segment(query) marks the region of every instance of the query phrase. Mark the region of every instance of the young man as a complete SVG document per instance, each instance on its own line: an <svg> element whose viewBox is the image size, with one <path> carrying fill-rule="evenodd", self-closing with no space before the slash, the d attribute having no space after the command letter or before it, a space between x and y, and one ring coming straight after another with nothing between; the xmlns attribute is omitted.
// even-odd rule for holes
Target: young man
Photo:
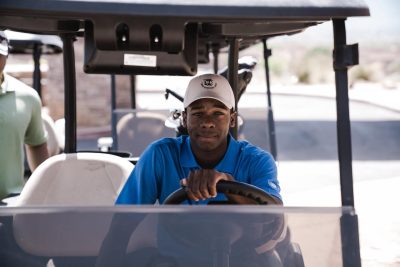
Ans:
<svg viewBox="0 0 400 267"><path fill-rule="evenodd" d="M28 158L29 165L32 171L41 163L48 158L47 141L47 137L43 125L41 114L41 102L39 97L35 90L3 72L7 60L9 49L9 43L4 32L0 31L0 200L6 197L20 192L24 184L24 152L23 147L26 143L26 151Z"/></svg>
<svg viewBox="0 0 400 267"><path fill-rule="evenodd" d="M277 203L281 204L280 188L277 178L277 170L275 162L271 155L246 141L236 141L229 133L229 129L236 124L235 101L232 90L227 80L220 75L212 74L206 74L195 77L189 82L184 99L183 126L188 130L188 136L182 136L178 138L165 138L151 144L143 153L117 199L116 204L152 204L158 201L162 203L170 194L182 186L186 186L188 197L196 204L205 204L212 200L224 200L225 196L216 193L216 183L221 180L239 181L259 187L274 197ZM254 204L247 199L237 196L227 196L225 197L239 203Z"/></svg>

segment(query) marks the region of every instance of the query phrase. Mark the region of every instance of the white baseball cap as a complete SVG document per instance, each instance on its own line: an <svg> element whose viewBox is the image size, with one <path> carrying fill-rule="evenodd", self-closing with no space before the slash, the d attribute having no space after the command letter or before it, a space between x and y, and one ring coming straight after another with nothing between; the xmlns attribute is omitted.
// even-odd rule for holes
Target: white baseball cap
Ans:
<svg viewBox="0 0 400 267"><path fill-rule="evenodd" d="M195 101L200 99L209 98L217 100L223 103L229 109L235 109L235 100L233 92L231 87L229 83L223 76L215 74L204 74L193 78L189 83L186 90L183 103L185 108Z"/></svg>
<svg viewBox="0 0 400 267"><path fill-rule="evenodd" d="M0 54L6 56L9 54L9 42L7 37L4 32L5 31L0 31Z"/></svg>

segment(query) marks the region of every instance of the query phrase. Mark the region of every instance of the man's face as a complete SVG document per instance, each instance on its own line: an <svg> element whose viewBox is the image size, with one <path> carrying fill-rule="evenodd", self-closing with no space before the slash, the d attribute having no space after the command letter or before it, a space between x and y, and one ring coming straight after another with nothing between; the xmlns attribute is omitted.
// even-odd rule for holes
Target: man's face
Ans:
<svg viewBox="0 0 400 267"><path fill-rule="evenodd" d="M0 52L1 50L0 57L0 74L2 74L4 70L9 50L9 44L7 39L3 32L0 32Z"/></svg>
<svg viewBox="0 0 400 267"><path fill-rule="evenodd" d="M7 58L8 57L1 54L0 55L0 74L2 74L5 67L6 62Z"/></svg>
<svg viewBox="0 0 400 267"><path fill-rule="evenodd" d="M226 149L228 132L230 127L234 127L235 123L235 112L231 112L224 104L214 99L199 99L188 106L186 110L183 114L183 126L187 128L191 140L192 148L195 151L209 152L221 149Z"/></svg>

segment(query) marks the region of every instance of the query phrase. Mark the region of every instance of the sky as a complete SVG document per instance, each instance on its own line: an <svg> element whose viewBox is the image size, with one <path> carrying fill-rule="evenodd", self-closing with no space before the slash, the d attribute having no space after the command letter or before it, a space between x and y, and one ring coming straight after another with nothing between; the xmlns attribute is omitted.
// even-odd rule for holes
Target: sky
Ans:
<svg viewBox="0 0 400 267"><path fill-rule="evenodd" d="M400 40L400 20L399 16L400 10L400 0L365 0L370 9L370 17L350 18L348 21L349 33L356 35L354 36L362 41L371 41L378 40L387 41Z"/></svg>
<svg viewBox="0 0 400 267"><path fill-rule="evenodd" d="M391 42L395 41L400 42L400 0L364 0L370 8L370 17L355 17L347 19L346 23L347 37L348 43L362 42L373 43L378 43ZM331 43L333 34L332 23L327 22L315 27L311 27L304 32L291 37L289 38L299 42L310 41L323 43L327 42Z"/></svg>

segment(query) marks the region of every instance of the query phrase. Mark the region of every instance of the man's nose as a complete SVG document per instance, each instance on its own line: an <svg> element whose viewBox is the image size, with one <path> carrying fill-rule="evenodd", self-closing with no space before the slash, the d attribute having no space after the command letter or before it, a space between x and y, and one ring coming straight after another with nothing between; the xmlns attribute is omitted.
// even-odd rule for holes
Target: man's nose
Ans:
<svg viewBox="0 0 400 267"><path fill-rule="evenodd" d="M201 127L208 128L214 128L215 126L215 122L212 116L204 116L202 119L201 123Z"/></svg>

